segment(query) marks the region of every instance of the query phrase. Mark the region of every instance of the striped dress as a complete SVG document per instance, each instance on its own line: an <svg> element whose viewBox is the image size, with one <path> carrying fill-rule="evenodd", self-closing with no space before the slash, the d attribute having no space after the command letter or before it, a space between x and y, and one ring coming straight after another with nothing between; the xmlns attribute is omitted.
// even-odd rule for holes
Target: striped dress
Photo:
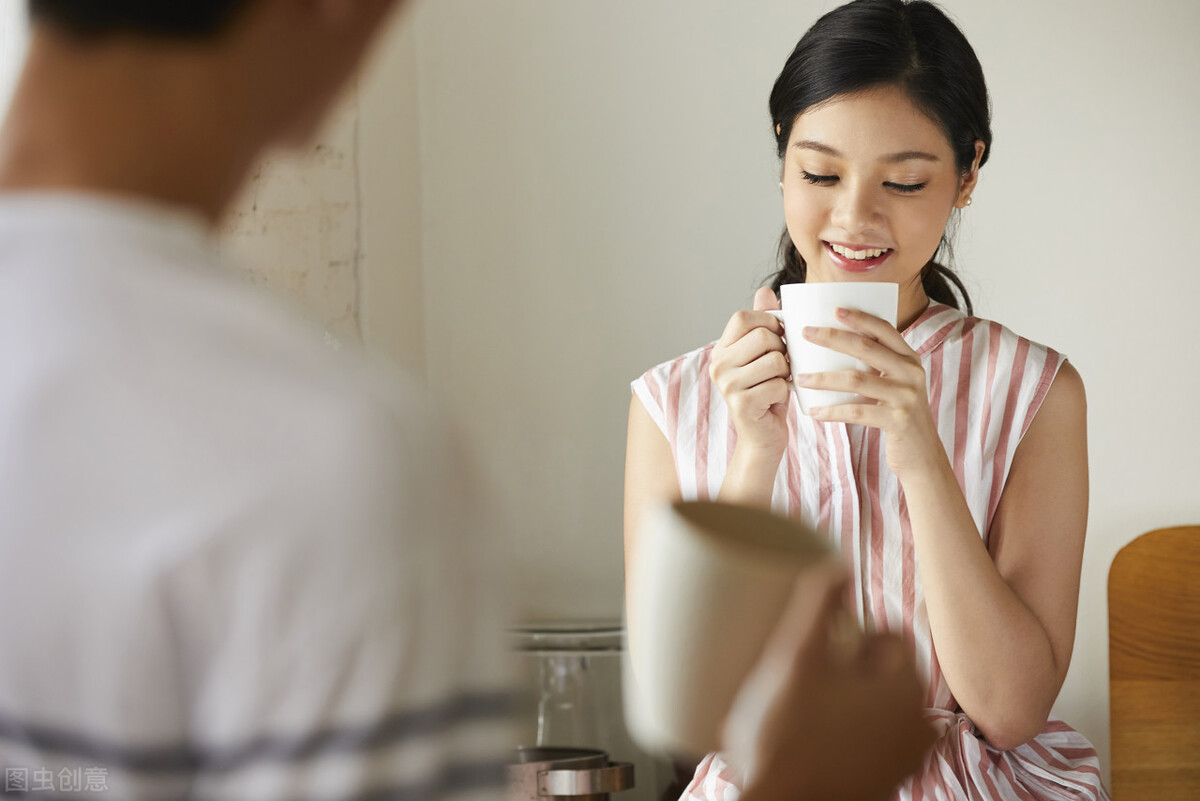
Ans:
<svg viewBox="0 0 1200 801"><path fill-rule="evenodd" d="M1081 734L1052 718L1038 737L1009 752L992 749L960 709L940 670L932 640L905 499L900 484L887 465L882 432L868 427L812 421L792 402L788 413L789 446L776 477L771 505L778 512L797 517L828 536L851 561L858 618L867 631L900 631L914 647L919 669L928 688L927 713L940 735L922 770L899 787L895 799L1107 799L1095 750ZM968 316L946 305L932 304L902 335L922 359L934 419L977 527L985 541L1016 450L1064 360L1059 353L1018 336L996 323ZM708 375L713 344L653 368L633 383L633 389L670 443L684 499L716 498L737 438L724 401ZM717 753L703 760L684 796L688 801L735 801L738 792L733 773Z"/></svg>

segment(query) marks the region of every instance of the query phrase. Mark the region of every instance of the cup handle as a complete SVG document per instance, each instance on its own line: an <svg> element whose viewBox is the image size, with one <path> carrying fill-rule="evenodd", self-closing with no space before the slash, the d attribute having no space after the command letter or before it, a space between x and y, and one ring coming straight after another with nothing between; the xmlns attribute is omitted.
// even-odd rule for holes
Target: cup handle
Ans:
<svg viewBox="0 0 1200 801"><path fill-rule="evenodd" d="M785 327L783 313L781 310L763 310L770 314L780 321L781 325ZM788 380L788 385L791 392L798 395L800 388L792 380ZM785 344L787 343L786 330L784 336L782 337Z"/></svg>
<svg viewBox="0 0 1200 801"><path fill-rule="evenodd" d="M786 343L786 325L784 321L783 312L780 310L763 310L767 313L775 317L779 321L781 325L785 330L784 340Z"/></svg>

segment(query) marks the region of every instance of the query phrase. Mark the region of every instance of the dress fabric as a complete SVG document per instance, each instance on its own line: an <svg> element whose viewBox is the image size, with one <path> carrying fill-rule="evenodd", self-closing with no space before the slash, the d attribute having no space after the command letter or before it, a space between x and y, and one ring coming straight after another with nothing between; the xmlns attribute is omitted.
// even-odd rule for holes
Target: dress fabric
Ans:
<svg viewBox="0 0 1200 801"><path fill-rule="evenodd" d="M886 444L881 431L863 426L817 422L802 414L794 402L789 405L789 446L775 479L771 505L776 512L793 516L827 535L853 566L853 589L859 619L865 630L901 632L914 649L919 671L928 689L927 714L940 735L921 770L899 787L894 799L993 799L1048 800L1107 799L1096 752L1086 738L1059 720L1050 719L1040 736L1013 750L994 750L960 710L940 670L933 645L904 494L886 462ZM1060 353L1021 337L997 323L970 316L946 305L933 304L901 334L922 359L934 419L978 530L985 543L1017 445L1029 427L1065 358ZM709 378L712 344L650 369L631 386L670 443L684 499L716 498L737 438L723 399ZM698 801L735 801L739 791L734 773L717 753L702 761L683 798Z"/></svg>

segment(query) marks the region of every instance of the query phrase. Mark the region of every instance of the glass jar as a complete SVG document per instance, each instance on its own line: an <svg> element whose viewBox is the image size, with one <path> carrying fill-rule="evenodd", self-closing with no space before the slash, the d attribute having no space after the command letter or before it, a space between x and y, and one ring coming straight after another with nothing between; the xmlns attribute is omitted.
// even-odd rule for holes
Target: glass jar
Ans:
<svg viewBox="0 0 1200 801"><path fill-rule="evenodd" d="M519 718L521 747L569 747L598 749L608 753L612 761L634 763L634 788L620 794L621 801L658 801L671 792L675 776L671 762L642 751L631 739L626 728L621 691L624 628L618 620L531 622L513 629L513 647L517 653L525 694Z"/></svg>

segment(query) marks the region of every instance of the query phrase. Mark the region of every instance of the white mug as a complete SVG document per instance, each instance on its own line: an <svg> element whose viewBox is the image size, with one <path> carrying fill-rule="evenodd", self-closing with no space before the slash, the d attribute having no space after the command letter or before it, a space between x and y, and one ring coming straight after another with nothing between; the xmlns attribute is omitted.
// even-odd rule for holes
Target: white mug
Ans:
<svg viewBox="0 0 1200 801"><path fill-rule="evenodd" d="M836 318L836 308L846 308L865 312L896 325L898 312L898 285L894 283L870 282L833 282L829 283L799 283L782 285L780 291L782 311L769 311L783 323L786 344L792 375L851 370L868 370L867 365L855 358L808 341L800 333L805 326L851 329ZM801 411L807 415L812 407L855 402L861 398L855 393L803 388L789 381L791 388L797 393ZM795 333L791 336L786 335L789 329Z"/></svg>
<svg viewBox="0 0 1200 801"><path fill-rule="evenodd" d="M650 508L640 528L627 578L627 642L623 681L625 714L630 733L647 751L697 757L719 749L719 731L741 686L760 657L769 636L777 626L802 571L836 557L826 540L795 519L781 517L760 509L710 501L679 501Z"/></svg>

